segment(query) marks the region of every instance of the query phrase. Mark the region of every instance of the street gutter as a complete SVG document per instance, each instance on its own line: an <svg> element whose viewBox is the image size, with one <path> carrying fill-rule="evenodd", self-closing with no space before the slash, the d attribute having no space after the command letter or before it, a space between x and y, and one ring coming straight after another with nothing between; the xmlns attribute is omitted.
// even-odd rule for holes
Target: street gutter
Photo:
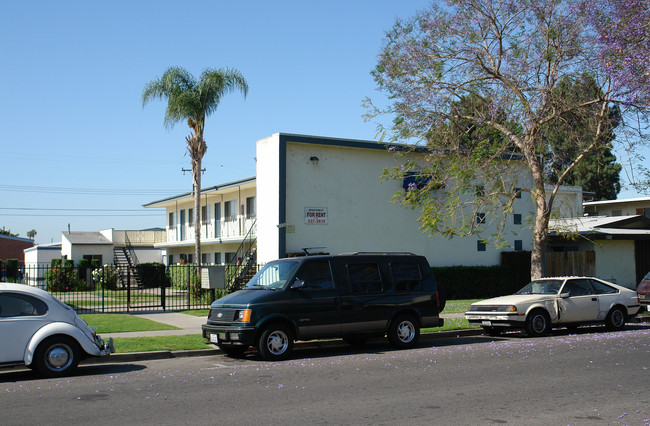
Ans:
<svg viewBox="0 0 650 426"><path fill-rule="evenodd" d="M220 349L216 348L212 349L185 350L171 351L161 351L118 353L105 357L94 357L83 360L83 364L119 363L166 359L219 355L224 353ZM473 329L454 330L441 332L436 332L422 333L420 336L420 342L446 338L479 336L485 334L481 328ZM340 339L326 339L328 340L301 341L295 342L294 349L306 349L331 348L349 345ZM633 318L629 323L650 323L650 316Z"/></svg>

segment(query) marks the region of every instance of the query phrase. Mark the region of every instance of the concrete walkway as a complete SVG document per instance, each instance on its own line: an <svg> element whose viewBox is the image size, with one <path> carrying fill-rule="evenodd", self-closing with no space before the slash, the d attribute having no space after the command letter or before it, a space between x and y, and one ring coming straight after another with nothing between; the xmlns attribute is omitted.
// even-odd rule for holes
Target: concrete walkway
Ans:
<svg viewBox="0 0 650 426"><path fill-rule="evenodd" d="M198 334L202 334L201 326L206 323L206 317L199 317L187 314L172 312L150 312L146 313L135 313L130 315L143 318L173 326L179 328L175 330L145 331L139 332L107 333L102 333L101 337L106 340L110 337L145 337L164 336L177 335ZM465 315L462 313L456 314L442 314L441 317L446 319L457 318L461 318Z"/></svg>

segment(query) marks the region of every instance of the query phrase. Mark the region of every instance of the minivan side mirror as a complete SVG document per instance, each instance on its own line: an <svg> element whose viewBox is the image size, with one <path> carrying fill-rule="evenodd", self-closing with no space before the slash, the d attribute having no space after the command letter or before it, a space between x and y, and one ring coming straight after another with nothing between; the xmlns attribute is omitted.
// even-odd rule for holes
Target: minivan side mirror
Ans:
<svg viewBox="0 0 650 426"><path fill-rule="evenodd" d="M306 287L306 284L304 280L296 279L291 286L291 289L301 289Z"/></svg>

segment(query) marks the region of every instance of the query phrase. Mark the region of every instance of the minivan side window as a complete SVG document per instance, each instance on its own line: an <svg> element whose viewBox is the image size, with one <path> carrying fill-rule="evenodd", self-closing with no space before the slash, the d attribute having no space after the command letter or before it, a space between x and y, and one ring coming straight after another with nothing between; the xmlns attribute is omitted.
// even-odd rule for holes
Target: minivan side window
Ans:
<svg viewBox="0 0 650 426"><path fill-rule="evenodd" d="M391 272L396 291L414 291L421 290L422 283L422 279L418 263L412 262L391 262Z"/></svg>
<svg viewBox="0 0 650 426"><path fill-rule="evenodd" d="M352 294L380 293L383 289L378 263L357 263L347 265Z"/></svg>
<svg viewBox="0 0 650 426"><path fill-rule="evenodd" d="M301 280L305 283L305 289L317 290L328 289L332 289L334 286L331 272L328 260L318 260L314 261L311 261L304 263L296 275L296 281Z"/></svg>

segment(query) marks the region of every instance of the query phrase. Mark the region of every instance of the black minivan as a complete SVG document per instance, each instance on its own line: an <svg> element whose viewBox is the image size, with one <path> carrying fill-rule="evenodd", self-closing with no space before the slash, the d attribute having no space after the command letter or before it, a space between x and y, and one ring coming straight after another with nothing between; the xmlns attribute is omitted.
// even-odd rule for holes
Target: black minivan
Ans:
<svg viewBox="0 0 650 426"><path fill-rule="evenodd" d="M260 356L267 360L282 360L289 356L296 340L340 337L352 344L362 343L370 337L386 335L390 343L399 348L411 348L417 343L421 328L442 326L444 321L439 315L445 304L444 294L437 286L426 258L408 253L352 253L330 256L312 256L280 259L267 263L243 288L212 303L207 322L203 327L203 335L230 356L240 356L251 346L255 346Z"/></svg>

